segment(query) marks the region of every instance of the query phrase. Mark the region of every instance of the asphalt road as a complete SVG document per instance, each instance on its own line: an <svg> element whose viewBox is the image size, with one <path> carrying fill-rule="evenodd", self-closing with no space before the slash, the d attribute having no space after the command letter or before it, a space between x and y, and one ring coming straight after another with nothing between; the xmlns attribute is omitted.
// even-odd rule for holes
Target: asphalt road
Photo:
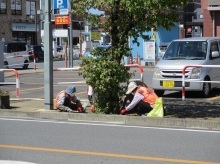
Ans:
<svg viewBox="0 0 220 164"><path fill-rule="evenodd" d="M199 94L186 94L186 100L182 102L181 96L181 92L165 92L165 95L163 97L163 103L165 107L165 114L167 117L188 118L220 118L219 103L220 95L219 97L220 90L215 90L210 98L202 98L197 95ZM34 71L34 66L32 62L28 70L18 69L19 74L20 78L20 99L19 101L21 106L23 101L35 100L39 103L37 108L44 108L44 80L43 63L37 63L37 71ZM75 82L76 90L77 90L76 95L83 101L88 101L87 96L87 86L82 76L79 76L78 71L53 71L53 97L55 98L56 94L67 87L71 82ZM16 104L17 101L16 96L16 89L15 85L0 85L0 89L10 91L11 95L10 97L13 108L14 107L19 104ZM144 81L151 89L152 85L151 82L153 74L154 68L152 67L145 67L143 77L144 77ZM53 61L53 68L63 68L65 64L64 61ZM5 79L6 82L15 82L15 77L13 74L10 76L6 76ZM140 74L139 69L131 68L132 71L136 71L134 79L140 79ZM79 60L74 60L74 66L79 66ZM36 108L34 104L29 105L30 108ZM23 73L27 71L29 73Z"/></svg>
<svg viewBox="0 0 220 164"><path fill-rule="evenodd" d="M147 127L129 126L106 124L98 124L82 122L59 122L47 120L24 120L0 119L0 129L1 133L0 138L0 160L13 160L30 162L44 164L61 164L59 163L66 164L72 163L83 164L87 163L92 164L102 163L107 164L117 163L124 164L141 164L147 163L151 164L168 163L200 163L209 164L220 163L220 158L219 154L220 150L219 141L220 135L220 131L212 131L181 129L161 128Z"/></svg>
<svg viewBox="0 0 220 164"><path fill-rule="evenodd" d="M44 66L44 63L37 63L37 70L35 73L34 68L34 64L30 63L28 71L30 73L26 74L21 73L27 71L22 69L17 69L19 73L20 78L21 98L43 98L44 96L44 76L43 72L38 72L38 70L43 70ZM60 82L81 82L77 84L73 84L77 86L77 92L78 96L84 99L86 99L86 92L87 88L86 84L81 81L85 81L82 76L78 76L78 71L62 71L58 72L53 72L54 89L53 91L55 96L57 92L66 88L69 84L57 84ZM143 77L145 83L151 88L152 86L152 80L154 68L152 67L145 67L144 70ZM181 92L170 92L166 91L164 97L181 99ZM16 96L15 91L15 85L2 85L4 86L0 86L0 89L7 90L9 90L12 94L12 98ZM212 96L208 99L211 101L218 101L219 97L220 89L216 89L215 91L214 89ZM65 61L54 61L53 64L53 68L65 68ZM201 100L202 98L195 94L190 94L186 93L186 98L189 98L197 100L197 99ZM14 82L15 84L15 76L12 75L12 76L7 77L6 75L5 82ZM130 70L135 71L136 71L134 79L140 79L140 73L138 69L133 68ZM80 60L74 60L73 65L75 66L79 66Z"/></svg>
<svg viewBox="0 0 220 164"><path fill-rule="evenodd" d="M32 62L29 66L28 73L23 74L23 72L28 70L18 69L20 80L20 97L23 98L44 98L44 73L42 72L38 72L38 70L42 70L44 66L43 63L37 63L37 70L35 73L33 64ZM87 85L82 81L85 81L82 76L79 76L78 71L54 71L53 74L53 86L54 98L58 92L65 89L71 82L76 82L75 86L76 86L77 90L77 94L80 98L85 99L87 99ZM153 70L152 68L148 70L150 71L145 71L144 74L144 80L150 87L151 83L151 79L153 74ZM16 97L15 90L16 89L15 85L2 85L4 86L0 86L1 89L11 91L9 92L12 93L11 99L12 98ZM53 68L65 68L65 61L54 61L53 64ZM12 76L5 76L5 82L14 82L15 84L15 77L12 73ZM140 79L141 78L140 73L138 69L133 69L131 70L136 71L135 76L132 78L136 79ZM74 66L79 66L79 62L81 62L77 60L74 60ZM64 83L66 84L60 84L60 82ZM7 73L4 74L7 75Z"/></svg>

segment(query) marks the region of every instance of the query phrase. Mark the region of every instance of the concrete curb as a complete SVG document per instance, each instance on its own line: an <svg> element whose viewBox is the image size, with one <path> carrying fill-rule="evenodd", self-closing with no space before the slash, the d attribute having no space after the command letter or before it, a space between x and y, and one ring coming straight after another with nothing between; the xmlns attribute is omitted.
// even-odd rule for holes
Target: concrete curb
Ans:
<svg viewBox="0 0 220 164"><path fill-rule="evenodd" d="M183 118L185 119L177 118L152 118L136 116L109 115L90 114L76 113L69 113L53 111L20 111L1 109L0 112L0 117L3 118L27 119L50 119L60 121L83 121L97 123L109 123L126 125L135 126L144 126L159 127L163 127L170 128L168 127L179 128L184 128L203 129L216 130L220 130L220 122L219 120L215 120L193 119Z"/></svg>

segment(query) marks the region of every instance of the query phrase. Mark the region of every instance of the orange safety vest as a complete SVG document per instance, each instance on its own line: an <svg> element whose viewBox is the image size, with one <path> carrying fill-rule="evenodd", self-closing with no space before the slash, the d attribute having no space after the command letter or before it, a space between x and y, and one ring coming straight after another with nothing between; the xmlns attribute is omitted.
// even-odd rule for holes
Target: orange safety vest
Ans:
<svg viewBox="0 0 220 164"><path fill-rule="evenodd" d="M59 92L56 97L55 101L54 105L55 103L55 108L58 108L59 106L58 102L59 100L59 96L62 94L66 94L66 92L67 91L63 90Z"/></svg>
<svg viewBox="0 0 220 164"><path fill-rule="evenodd" d="M151 105L154 105L158 97L155 93L153 93L155 92L150 89L145 87L139 87L136 92L137 92L143 95L144 97L143 101L146 102L147 102Z"/></svg>

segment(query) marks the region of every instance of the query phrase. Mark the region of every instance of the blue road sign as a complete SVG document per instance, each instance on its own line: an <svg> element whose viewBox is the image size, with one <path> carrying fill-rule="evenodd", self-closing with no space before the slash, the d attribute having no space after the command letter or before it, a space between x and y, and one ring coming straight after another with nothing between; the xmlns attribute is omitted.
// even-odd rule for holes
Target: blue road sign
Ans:
<svg viewBox="0 0 220 164"><path fill-rule="evenodd" d="M54 0L54 4L53 2L54 6L54 9L68 9L68 0Z"/></svg>
<svg viewBox="0 0 220 164"><path fill-rule="evenodd" d="M68 0L53 0L54 11L54 15L68 15Z"/></svg>

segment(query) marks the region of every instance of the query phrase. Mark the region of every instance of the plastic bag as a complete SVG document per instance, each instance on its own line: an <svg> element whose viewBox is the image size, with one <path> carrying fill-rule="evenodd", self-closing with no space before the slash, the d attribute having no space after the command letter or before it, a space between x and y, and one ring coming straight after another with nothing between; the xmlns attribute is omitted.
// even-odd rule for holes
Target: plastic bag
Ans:
<svg viewBox="0 0 220 164"><path fill-rule="evenodd" d="M159 97L156 101L154 108L147 114L147 117L163 117L164 115L164 111L163 106L162 97Z"/></svg>

